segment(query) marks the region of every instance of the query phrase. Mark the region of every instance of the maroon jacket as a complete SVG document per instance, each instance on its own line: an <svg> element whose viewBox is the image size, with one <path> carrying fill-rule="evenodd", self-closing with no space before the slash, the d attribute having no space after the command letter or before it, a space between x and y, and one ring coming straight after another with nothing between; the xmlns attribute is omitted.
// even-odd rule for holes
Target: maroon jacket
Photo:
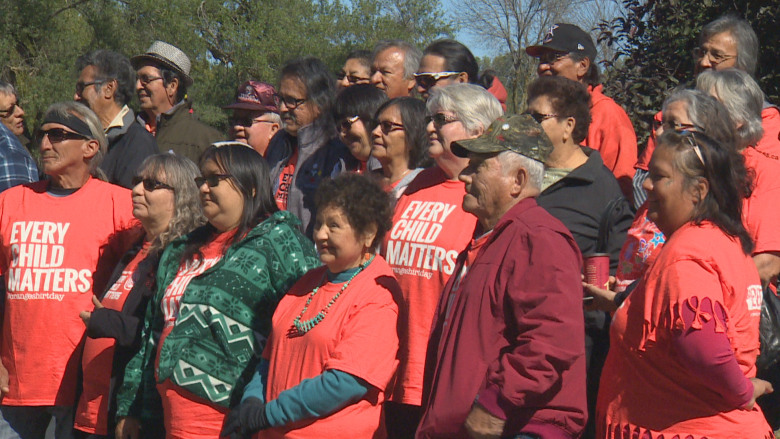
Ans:
<svg viewBox="0 0 780 439"><path fill-rule="evenodd" d="M443 291L428 347L422 405L425 411L417 433L417 439L469 438L463 424L476 399L495 415L507 419L503 436L510 437L521 432L536 434L545 439L579 438L586 421L586 394L584 330L581 277L581 256L575 241L564 225L529 198L521 201L504 215L487 238L457 289L453 291L457 276L453 274ZM460 255L454 273L461 273L468 249Z"/></svg>

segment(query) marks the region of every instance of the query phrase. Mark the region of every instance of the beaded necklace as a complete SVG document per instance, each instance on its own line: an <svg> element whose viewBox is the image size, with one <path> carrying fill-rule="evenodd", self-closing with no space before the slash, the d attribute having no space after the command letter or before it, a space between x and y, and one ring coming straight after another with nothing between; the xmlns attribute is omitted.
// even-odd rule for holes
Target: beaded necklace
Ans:
<svg viewBox="0 0 780 439"><path fill-rule="evenodd" d="M302 336L311 330L324 319L331 307L346 289L354 278L368 265L373 261L375 255L371 255L370 259L360 265L359 269L355 272L337 293L333 297L323 309L315 316L313 318L302 321L301 320L319 289L319 286L314 288L301 312L294 320L293 324L294 328L293 332L298 336Z"/></svg>

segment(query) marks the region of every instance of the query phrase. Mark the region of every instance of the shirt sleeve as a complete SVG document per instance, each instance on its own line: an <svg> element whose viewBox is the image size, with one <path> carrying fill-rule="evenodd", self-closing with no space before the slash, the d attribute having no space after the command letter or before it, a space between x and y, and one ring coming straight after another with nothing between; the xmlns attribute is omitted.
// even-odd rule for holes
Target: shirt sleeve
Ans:
<svg viewBox="0 0 780 439"><path fill-rule="evenodd" d="M0 192L15 186L26 183L38 181L38 170L32 158L18 142L4 131L0 133Z"/></svg>

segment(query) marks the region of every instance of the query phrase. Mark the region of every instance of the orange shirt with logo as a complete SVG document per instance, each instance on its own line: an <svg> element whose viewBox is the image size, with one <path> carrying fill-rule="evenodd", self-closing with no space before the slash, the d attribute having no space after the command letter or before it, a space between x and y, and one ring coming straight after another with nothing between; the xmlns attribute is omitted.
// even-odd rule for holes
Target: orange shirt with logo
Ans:
<svg viewBox="0 0 780 439"><path fill-rule="evenodd" d="M280 174L277 189L275 193L275 200L280 210L287 211L289 193L291 185L292 185L298 158L298 147L295 147L292 155L283 169Z"/></svg>

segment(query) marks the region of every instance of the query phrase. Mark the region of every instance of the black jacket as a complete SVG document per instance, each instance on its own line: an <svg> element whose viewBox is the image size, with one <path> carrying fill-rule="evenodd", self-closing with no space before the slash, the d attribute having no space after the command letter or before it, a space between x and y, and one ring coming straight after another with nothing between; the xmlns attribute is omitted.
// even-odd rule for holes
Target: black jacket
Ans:
<svg viewBox="0 0 780 439"><path fill-rule="evenodd" d="M109 129L107 134L108 140L108 151L99 167L106 175L109 182L118 185L132 189L132 179L136 174L143 161L148 157L159 153L155 138L143 127L135 121L135 116L130 109L123 118L123 126Z"/></svg>

